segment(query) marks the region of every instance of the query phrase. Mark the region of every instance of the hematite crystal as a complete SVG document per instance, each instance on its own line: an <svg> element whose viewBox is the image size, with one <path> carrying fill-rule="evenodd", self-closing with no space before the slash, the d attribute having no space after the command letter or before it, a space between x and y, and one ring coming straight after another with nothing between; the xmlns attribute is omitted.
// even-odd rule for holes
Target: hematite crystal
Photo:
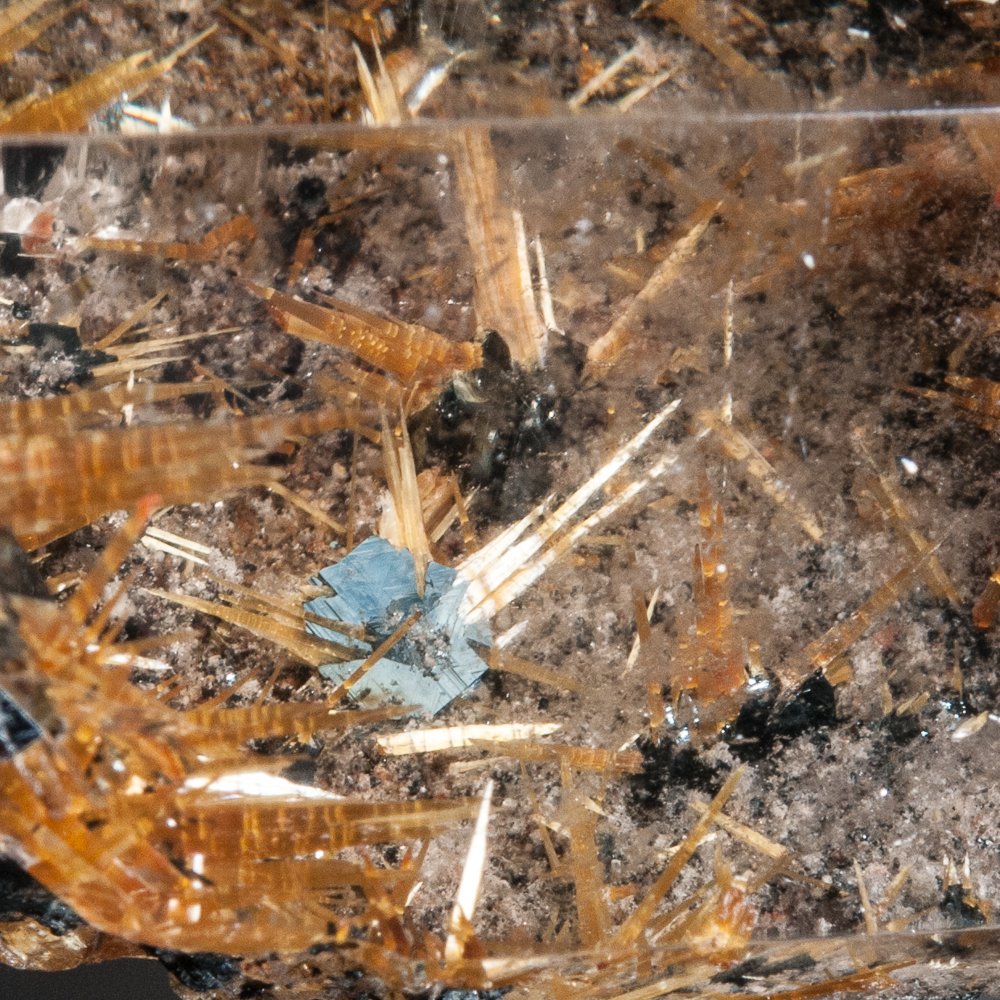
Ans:
<svg viewBox="0 0 1000 1000"><path fill-rule="evenodd" d="M469 646L468 641L489 647L493 638L485 623L467 624L458 612L467 586L452 568L433 562L428 565L424 598L418 596L413 557L407 549L396 550L386 540L372 536L335 565L322 570L315 582L327 584L337 596L318 598L306 604L306 610L323 617L363 626L380 641L389 636L415 609L423 612L423 617L386 655L367 672L352 695L365 707L376 707L396 698L404 704L418 704L434 715L476 682L487 667ZM353 639L311 622L307 628L319 637L358 648L358 660L321 666L320 674L339 683L351 675L375 646Z"/></svg>

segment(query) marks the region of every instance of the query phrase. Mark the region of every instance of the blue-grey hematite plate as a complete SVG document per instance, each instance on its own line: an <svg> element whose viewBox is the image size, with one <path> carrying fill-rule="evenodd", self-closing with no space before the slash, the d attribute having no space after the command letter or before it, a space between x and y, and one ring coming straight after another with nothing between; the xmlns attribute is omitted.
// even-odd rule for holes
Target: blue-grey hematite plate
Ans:
<svg viewBox="0 0 1000 1000"><path fill-rule="evenodd" d="M433 715L476 683L487 667L467 642L492 646L492 633L484 623L468 624L459 617L459 609L467 587L452 568L431 562L427 569L424 599L418 597L413 556L407 549L397 550L384 539L371 536L338 563L321 571L314 582L328 585L336 596L313 599L304 608L318 616L362 626L381 643L416 609L423 611L423 618L360 680L351 695L367 709L395 701L402 704L419 704ZM321 675L338 683L349 677L375 647L314 623L306 623L311 634L358 649L358 659L319 667Z"/></svg>

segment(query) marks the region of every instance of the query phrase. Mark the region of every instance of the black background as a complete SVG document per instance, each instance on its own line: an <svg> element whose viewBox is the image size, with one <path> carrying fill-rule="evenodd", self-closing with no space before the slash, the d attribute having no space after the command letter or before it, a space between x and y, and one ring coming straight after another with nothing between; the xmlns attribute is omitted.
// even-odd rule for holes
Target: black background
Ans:
<svg viewBox="0 0 1000 1000"><path fill-rule="evenodd" d="M168 972L157 960L119 959L60 972L19 971L0 964L0 1000L179 1000L172 989Z"/></svg>

